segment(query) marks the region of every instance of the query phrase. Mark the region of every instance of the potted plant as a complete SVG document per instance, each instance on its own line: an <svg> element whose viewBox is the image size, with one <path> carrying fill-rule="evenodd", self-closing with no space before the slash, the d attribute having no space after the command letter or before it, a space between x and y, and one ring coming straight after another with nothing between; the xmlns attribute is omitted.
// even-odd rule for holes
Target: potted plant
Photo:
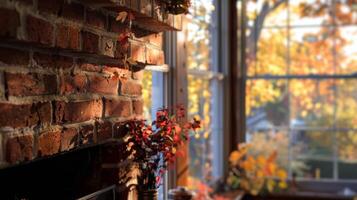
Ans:
<svg viewBox="0 0 357 200"><path fill-rule="evenodd" d="M242 190L247 193L254 196L260 194L272 192L281 189L285 189L287 186L286 180L287 176L287 172L283 168L278 165L277 160L277 152L275 151L267 155L259 154L255 154L250 151L254 148L253 144L238 144L238 150L233 151L230 155L229 159L230 165L230 171L229 175L227 179L227 183L231 190Z"/></svg>
<svg viewBox="0 0 357 200"><path fill-rule="evenodd" d="M172 114L168 108L163 108L157 111L155 120L149 125L146 120L134 120L128 121L125 125L128 131L129 135L127 142L127 150L130 154L130 159L137 164L140 174L138 177L138 191L139 199L157 199L157 189L159 186L161 181L161 177L171 164L175 162L177 156L183 155L183 151L179 148L188 140L190 132L195 130L200 127L200 122L194 118L192 121L187 121L185 115L185 110L181 105L175 108L175 115Z"/></svg>

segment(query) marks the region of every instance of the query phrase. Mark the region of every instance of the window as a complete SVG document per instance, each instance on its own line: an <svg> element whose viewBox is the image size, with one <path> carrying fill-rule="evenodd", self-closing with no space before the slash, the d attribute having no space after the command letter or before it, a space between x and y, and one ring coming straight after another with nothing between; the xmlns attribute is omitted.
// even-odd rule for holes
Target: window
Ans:
<svg viewBox="0 0 357 200"><path fill-rule="evenodd" d="M222 95L219 95L223 92L222 83L223 76L220 69L218 68L216 52L218 40L217 33L217 12L216 7L219 1L209 0L193 0L190 12L186 19L186 26L188 30L185 32L186 44L186 61L188 72L188 109L189 117L195 117L201 120L202 129L196 134L190 137L189 150L189 187L200 191L205 190L204 185L208 184L220 175L220 168L223 163L222 157L220 154L222 147L219 143L223 137L222 118Z"/></svg>
<svg viewBox="0 0 357 200"><path fill-rule="evenodd" d="M357 180L357 174L353 171L357 166L357 117L354 113L357 109L357 5L355 1L343 0L280 0L276 1L262 0L246 0L245 5L245 31L246 99L246 139L257 145L257 151L271 151L278 147L279 161L289 172L290 176L296 175L299 179L318 180L324 179L336 181L349 180Z"/></svg>

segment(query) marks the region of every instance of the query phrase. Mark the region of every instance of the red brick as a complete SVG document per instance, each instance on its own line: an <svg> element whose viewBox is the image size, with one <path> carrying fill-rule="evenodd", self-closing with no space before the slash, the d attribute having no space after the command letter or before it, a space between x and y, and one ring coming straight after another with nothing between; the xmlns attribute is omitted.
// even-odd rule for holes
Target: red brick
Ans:
<svg viewBox="0 0 357 200"><path fill-rule="evenodd" d="M73 65L73 60L72 58L55 55L44 54L40 53L35 53L33 57L37 64L42 67L47 68L63 68L67 69L72 67Z"/></svg>
<svg viewBox="0 0 357 200"><path fill-rule="evenodd" d="M119 80L118 76L107 77L101 76L90 76L88 77L89 81L89 86L88 91L92 93L113 94L118 94Z"/></svg>
<svg viewBox="0 0 357 200"><path fill-rule="evenodd" d="M165 63L164 58L164 52L161 50L156 49L147 47L146 50L146 63L157 65L163 65Z"/></svg>
<svg viewBox="0 0 357 200"><path fill-rule="evenodd" d="M75 3L71 2L73 3L65 3L63 4L61 16L67 19L70 19L79 22L83 22L84 20L84 8L81 4Z"/></svg>
<svg viewBox="0 0 357 200"><path fill-rule="evenodd" d="M110 57L114 57L115 53L115 42L112 37L107 37L103 36L102 38L101 36L101 48L100 53L101 55L105 55Z"/></svg>
<svg viewBox="0 0 357 200"><path fill-rule="evenodd" d="M151 17L153 13L153 7L152 0L141 0L140 3L140 12L143 13L148 16Z"/></svg>
<svg viewBox="0 0 357 200"><path fill-rule="evenodd" d="M40 12L44 12L52 14L57 15L60 13L62 6L64 2L63 0L50 0L52 1L44 0L38 0L38 9Z"/></svg>
<svg viewBox="0 0 357 200"><path fill-rule="evenodd" d="M145 71L141 70L140 71L134 72L132 74L132 78L135 80L142 80L143 79L144 73L143 72Z"/></svg>
<svg viewBox="0 0 357 200"><path fill-rule="evenodd" d="M0 33L0 37L11 38L16 38L17 36L17 29L20 25L20 20L19 15L16 10L12 10L4 8L0 8L0 28L1 26Z"/></svg>
<svg viewBox="0 0 357 200"><path fill-rule="evenodd" d="M137 115L142 115L143 113L143 108L144 104L143 100L134 100L132 101L133 107L133 113Z"/></svg>
<svg viewBox="0 0 357 200"><path fill-rule="evenodd" d="M56 102L55 107L55 114L56 122L59 123L73 123L86 121L94 119L99 118L102 116L103 105L101 100L94 100L90 101L72 102L65 103L67 102Z"/></svg>
<svg viewBox="0 0 357 200"><path fill-rule="evenodd" d="M82 34L82 45L83 51L91 53L97 53L99 49L99 36L93 33L85 31L83 31Z"/></svg>
<svg viewBox="0 0 357 200"><path fill-rule="evenodd" d="M78 146L78 132L76 128L68 128L63 130L61 136L61 151L67 151L72 149Z"/></svg>
<svg viewBox="0 0 357 200"><path fill-rule="evenodd" d="M34 142L33 135L21 135L23 136L19 136L13 137L8 139L6 145L6 161L12 164L23 161L27 161L32 159L33 155L33 146Z"/></svg>
<svg viewBox="0 0 357 200"><path fill-rule="evenodd" d="M161 49L162 47L163 38L162 40L162 34L152 34L148 36L142 38L143 40L148 42L153 45L154 45L159 48Z"/></svg>
<svg viewBox="0 0 357 200"><path fill-rule="evenodd" d="M122 44L118 41L116 44L114 55L115 58L123 59L125 56L126 55L129 53L129 49L130 43L128 42L124 44Z"/></svg>
<svg viewBox="0 0 357 200"><path fill-rule="evenodd" d="M81 127L79 131L79 144L91 144L95 142L96 142L96 140L94 130L94 126L92 125L87 125L82 127Z"/></svg>
<svg viewBox="0 0 357 200"><path fill-rule="evenodd" d="M87 63L80 63L79 66L80 69L84 71L93 72L101 72L102 68L100 65L93 64Z"/></svg>
<svg viewBox="0 0 357 200"><path fill-rule="evenodd" d="M131 42L130 45L130 54L131 58L138 62L145 63L145 54L146 48L144 44L143 43L135 42Z"/></svg>
<svg viewBox="0 0 357 200"><path fill-rule="evenodd" d="M118 99L106 99L104 100L105 110L105 117L130 117L131 115L131 104L130 100Z"/></svg>
<svg viewBox="0 0 357 200"><path fill-rule="evenodd" d="M29 41L43 44L48 45L52 45L53 41L54 33L54 29L52 24L48 22L38 18L36 18L32 16L27 16L26 23L27 38Z"/></svg>
<svg viewBox="0 0 357 200"><path fill-rule="evenodd" d="M55 154L59 152L61 145L61 132L59 131L50 131L42 133L41 134L38 139L38 155L41 156L47 156Z"/></svg>
<svg viewBox="0 0 357 200"><path fill-rule="evenodd" d="M0 103L0 113L2 113L0 116L0 127L4 127L7 126L17 128L26 127L40 124L41 123L51 123L51 103L24 104L26 105L17 105L2 103Z"/></svg>
<svg viewBox="0 0 357 200"><path fill-rule="evenodd" d="M106 16L102 13L98 11L92 10L87 10L86 15L86 23L90 25L98 28L105 29L106 25Z"/></svg>
<svg viewBox="0 0 357 200"><path fill-rule="evenodd" d="M120 93L123 95L137 96L141 96L142 92L142 85L139 83L134 81L126 80L121 80L120 82L121 84L120 89Z"/></svg>
<svg viewBox="0 0 357 200"><path fill-rule="evenodd" d="M81 93L85 93L87 90L87 77L84 75L80 74L76 74L74 75L65 75L61 76L60 90L60 94L62 95L66 94Z"/></svg>
<svg viewBox="0 0 357 200"><path fill-rule="evenodd" d="M113 32L119 34L125 32L127 28L127 25L123 23L116 21L116 19L112 17L110 17L108 21L109 21L109 26L108 30L111 32Z"/></svg>
<svg viewBox="0 0 357 200"><path fill-rule="evenodd" d="M97 132L97 138L98 142L102 142L108 139L112 138L112 123L108 121L104 121L106 122L96 122Z"/></svg>
<svg viewBox="0 0 357 200"><path fill-rule="evenodd" d="M80 31L78 28L71 26L67 26L62 24L58 24L57 26L56 37L56 47L67 49L79 50Z"/></svg>
<svg viewBox="0 0 357 200"><path fill-rule="evenodd" d="M6 81L8 95L15 96L26 96L43 95L56 94L57 90L57 79L55 75L44 75L31 73L29 74L19 74L5 73L5 77Z"/></svg>
<svg viewBox="0 0 357 200"><path fill-rule="evenodd" d="M133 10L138 11L139 11L139 4L138 0L131 0L130 8Z"/></svg>
<svg viewBox="0 0 357 200"><path fill-rule="evenodd" d="M29 63L29 53L27 52L14 49L11 49L0 47L0 61L6 64L15 65L28 65Z"/></svg>

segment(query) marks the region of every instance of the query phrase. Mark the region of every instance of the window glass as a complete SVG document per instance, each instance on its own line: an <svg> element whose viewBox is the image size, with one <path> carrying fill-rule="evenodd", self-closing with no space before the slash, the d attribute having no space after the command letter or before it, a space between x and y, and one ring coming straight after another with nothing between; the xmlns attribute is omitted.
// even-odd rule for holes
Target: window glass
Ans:
<svg viewBox="0 0 357 200"><path fill-rule="evenodd" d="M245 60L247 68L246 95L246 139L257 144L270 144L269 148L278 150L281 161L291 176L295 173L299 178L310 179L317 179L340 180L344 179L357 180L356 176L352 169L357 166L357 138L356 134L357 126L356 112L357 108L357 52L356 48L357 43L356 4L347 0L289 0L281 1L261 0L247 1L246 42L246 56ZM284 16L280 19L274 20L274 16ZM283 20L285 16L287 11L287 23ZM258 150L262 145L253 145ZM264 5L270 8L265 10ZM282 2L287 4L283 7Z"/></svg>
<svg viewBox="0 0 357 200"><path fill-rule="evenodd" d="M209 184L215 177L219 178L223 163L221 154L222 150L221 142L223 137L222 120L222 113L223 107L221 101L223 89L222 81L218 77L218 69L222 68L214 64L218 60L216 57L218 49L213 47L217 45L218 38L216 37L218 31L215 20L217 20L215 7L221 1L207 0L193 0L190 12L187 16L187 24L186 41L185 45L186 49L186 60L188 71L188 113L190 118L194 117L201 120L202 129L198 130L197 134L191 135L189 145L189 178L188 187L202 193L209 191Z"/></svg>

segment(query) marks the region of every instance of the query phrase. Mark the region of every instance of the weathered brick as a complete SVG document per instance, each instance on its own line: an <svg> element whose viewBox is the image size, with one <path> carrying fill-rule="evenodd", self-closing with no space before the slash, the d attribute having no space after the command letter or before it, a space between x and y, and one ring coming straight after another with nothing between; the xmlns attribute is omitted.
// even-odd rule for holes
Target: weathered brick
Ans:
<svg viewBox="0 0 357 200"><path fill-rule="evenodd" d="M63 24L59 24L57 25L56 38L56 47L58 47L68 49L79 50L80 46L79 47L80 34L80 29L72 26L68 26Z"/></svg>
<svg viewBox="0 0 357 200"><path fill-rule="evenodd" d="M73 123L87 121L93 119L100 118L102 115L103 105L101 100L93 100L91 101L71 102L65 103L67 102L56 102L55 105L55 117L56 123Z"/></svg>
<svg viewBox="0 0 357 200"><path fill-rule="evenodd" d="M14 49L4 48L5 47L0 47L0 61L6 64L15 65L28 65L29 63L29 53L27 52Z"/></svg>
<svg viewBox="0 0 357 200"><path fill-rule="evenodd" d="M152 0L141 0L140 3L140 12L146 14L148 16L152 16L153 13Z"/></svg>
<svg viewBox="0 0 357 200"><path fill-rule="evenodd" d="M93 64L87 63L79 63L78 66L79 64L79 69L84 70L82 71L95 72L101 72L102 68L100 65Z"/></svg>
<svg viewBox="0 0 357 200"><path fill-rule="evenodd" d="M78 132L76 128L66 128L62 131L61 138L61 151L67 151L72 149L78 146Z"/></svg>
<svg viewBox="0 0 357 200"><path fill-rule="evenodd" d="M100 76L89 76L88 78L89 82L89 86L88 91L92 93L113 94L118 94L119 81L119 77L117 76L108 77Z"/></svg>
<svg viewBox="0 0 357 200"><path fill-rule="evenodd" d="M132 101L133 107L133 113L137 115L142 115L143 113L143 108L144 104L143 100L134 100Z"/></svg>
<svg viewBox="0 0 357 200"><path fill-rule="evenodd" d="M115 49L114 56L116 58L123 59L129 52L130 43L128 42L124 43L124 44L118 41L117 41Z"/></svg>
<svg viewBox="0 0 357 200"><path fill-rule="evenodd" d="M97 132L97 138L98 142L102 142L108 139L112 138L112 123L108 121L103 121L105 122L96 122Z"/></svg>
<svg viewBox="0 0 357 200"><path fill-rule="evenodd" d="M44 12L56 15L60 14L61 9L64 2L64 0L50 0L52 1L44 0L38 0L38 9L40 12Z"/></svg>
<svg viewBox="0 0 357 200"><path fill-rule="evenodd" d="M148 36L143 37L142 39L147 42L159 48L160 49L162 48L163 40L162 33L158 33L160 34L152 34Z"/></svg>
<svg viewBox="0 0 357 200"><path fill-rule="evenodd" d="M146 63L145 62L146 58L145 54L146 50L145 50L146 48L144 44L143 43L135 42L131 42L130 45L130 54L131 58L138 62Z"/></svg>
<svg viewBox="0 0 357 200"><path fill-rule="evenodd" d="M39 43L46 45L52 45L54 36L54 29L52 24L48 22L38 18L36 18L32 16L27 16L26 21L26 27L27 37L28 41Z"/></svg>
<svg viewBox="0 0 357 200"><path fill-rule="evenodd" d="M147 47L146 50L146 63L150 64L159 65L163 65L165 63L164 58L164 52L161 50L160 50L153 48Z"/></svg>
<svg viewBox="0 0 357 200"><path fill-rule="evenodd" d="M74 75L65 75L61 76L60 80L60 94L62 95L66 94L81 93L85 93L87 90L87 77L84 75L80 74L76 74Z"/></svg>
<svg viewBox="0 0 357 200"><path fill-rule="evenodd" d="M82 47L83 51L91 53L97 53L99 49L99 36L93 33L85 31L83 31L82 34Z"/></svg>
<svg viewBox="0 0 357 200"><path fill-rule="evenodd" d="M132 116L131 115L131 104L130 100L120 99L106 99L104 100L105 110L105 117L124 117L124 118Z"/></svg>
<svg viewBox="0 0 357 200"><path fill-rule="evenodd" d="M127 25L123 23L116 21L116 19L112 17L111 16L108 20L109 23L107 24L109 25L108 28L109 31L112 32L119 34L125 32L127 29Z"/></svg>
<svg viewBox="0 0 357 200"><path fill-rule="evenodd" d="M61 131L47 131L49 132L45 132L41 133L38 139L38 156L47 156L55 154L59 152L61 145Z"/></svg>
<svg viewBox="0 0 357 200"><path fill-rule="evenodd" d="M132 73L132 78L135 80L142 80L143 79L144 73L142 72L144 72L142 69L141 71L133 72Z"/></svg>
<svg viewBox="0 0 357 200"><path fill-rule="evenodd" d="M56 55L45 54L39 53L34 53L33 58L36 63L40 66L46 68L63 68L67 69L72 67L73 65L73 59L69 57L60 56Z"/></svg>
<svg viewBox="0 0 357 200"><path fill-rule="evenodd" d="M16 128L25 127L36 125L42 123L51 123L51 103L24 104L26 105L17 105L2 103L0 103L0 113L2 113L0 116L0 127L5 127L7 126Z"/></svg>
<svg viewBox="0 0 357 200"><path fill-rule="evenodd" d="M79 144L91 144L96 142L95 134L94 130L94 126L92 125L88 125L80 127L79 132Z"/></svg>
<svg viewBox="0 0 357 200"><path fill-rule="evenodd" d="M128 80L121 80L120 83L120 94L124 95L137 96L141 96L142 92L142 85L139 83L134 81Z"/></svg>
<svg viewBox="0 0 357 200"><path fill-rule="evenodd" d="M34 142L33 135L20 135L22 136L17 136L10 138L7 139L6 146L6 161L12 164L23 161L27 161L32 159L33 155L33 146Z"/></svg>
<svg viewBox="0 0 357 200"><path fill-rule="evenodd" d="M83 22L84 20L84 8L81 4L70 2L66 2L63 4L61 16L67 19L70 19L79 22Z"/></svg>
<svg viewBox="0 0 357 200"><path fill-rule="evenodd" d="M20 20L19 15L16 10L12 10L4 8L0 8L0 28L1 26L0 33L0 37L11 38L16 38L17 34L17 29L20 25Z"/></svg>
<svg viewBox="0 0 357 200"><path fill-rule="evenodd" d="M31 73L27 74L19 74L5 73L5 77L6 81L8 95L13 96L22 96L43 95L56 94L57 90L57 79L55 75L44 75Z"/></svg>
<svg viewBox="0 0 357 200"><path fill-rule="evenodd" d="M111 57L114 57L115 51L115 42L112 38L108 37L104 37L104 36L100 39L102 39L101 46L101 54L104 55Z"/></svg>
<svg viewBox="0 0 357 200"><path fill-rule="evenodd" d="M101 12L94 10L87 10L86 15L86 22L87 24L98 28L105 29L106 27L106 22L107 20L105 15Z"/></svg>

